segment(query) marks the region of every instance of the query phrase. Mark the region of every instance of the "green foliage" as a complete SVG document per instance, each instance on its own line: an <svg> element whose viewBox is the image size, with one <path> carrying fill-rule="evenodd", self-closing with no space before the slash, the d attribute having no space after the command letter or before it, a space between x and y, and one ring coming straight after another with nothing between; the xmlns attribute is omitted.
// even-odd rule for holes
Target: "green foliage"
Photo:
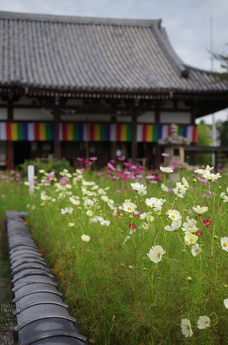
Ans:
<svg viewBox="0 0 228 345"><path fill-rule="evenodd" d="M220 134L220 135L219 139L220 137L221 146L228 146L228 121L225 121L221 123L217 126L217 130L218 130Z"/></svg>
<svg viewBox="0 0 228 345"><path fill-rule="evenodd" d="M54 182L50 185L37 185L34 195L29 195L27 186L8 181L0 185L0 194L4 200L0 207L1 216L6 209L27 210L30 214L28 220L32 235L47 261L71 310L71 315L78 319L80 333L86 335L90 344L121 345L150 345L154 344L165 345L193 344L214 345L221 345L227 337L228 314L222 300L228 297L227 269L228 252L222 248L220 239L227 235L227 204L220 196L221 191L227 194L227 176L225 171L218 183L205 184L193 178L193 174L181 170L178 181L184 175L190 187L186 189L186 196L180 198L171 191L163 192L159 184L152 184L144 177L144 182L147 189L147 195L141 195L132 190L130 182L117 181L89 172L83 173L83 180L77 172L69 178L68 187L60 186ZM164 228L173 221L166 215L169 210L178 210L184 224L188 217L194 220L200 235L197 242L202 250L196 257L191 254L192 245L186 245L184 231L180 228L175 231L168 231ZM120 208L117 217L110 206L121 205L129 198L137 207L138 212L151 212L152 217L144 218L148 213L136 216ZM147 255L151 247L159 244L166 251L159 263L151 262ZM185 317L191 321L193 332L192 339L185 338L181 332L180 323ZM154 197L166 199L161 210L156 212L147 205L144 199ZM108 226L103 225L98 221L92 223L85 202L89 198L95 202L89 209L94 216L101 216L112 223ZM202 330L197 329L197 319L204 315L210 317L211 323L209 328ZM192 206L207 206L209 210L204 214L193 213ZM62 214L60 208L73 207L72 213ZM102 186L109 201L109 206L99 191ZM91 237L89 242L81 241L83 233ZM41 191L46 192L47 198L40 199ZM91 193L85 196L85 189ZM72 192L70 201L69 190ZM131 237L124 243L127 236Z"/></svg>
<svg viewBox="0 0 228 345"><path fill-rule="evenodd" d="M204 121L201 121L199 125L197 127L197 133L198 139L197 146L210 146L211 142L212 144L212 140L209 136L210 131L211 133L211 126L204 123ZM211 163L211 153L197 153L197 164L200 165L210 165Z"/></svg>
<svg viewBox="0 0 228 345"><path fill-rule="evenodd" d="M47 162L42 160L38 161L36 160L25 160L24 163L19 165L21 172L22 175L25 179L27 176L27 169L28 165L34 165L35 169L35 174L38 175L39 170L42 169L50 173L50 172L54 172L57 177L59 177L59 172L65 169L66 169L70 172L73 172L73 169L70 164L66 159L59 160L55 158L53 158Z"/></svg>

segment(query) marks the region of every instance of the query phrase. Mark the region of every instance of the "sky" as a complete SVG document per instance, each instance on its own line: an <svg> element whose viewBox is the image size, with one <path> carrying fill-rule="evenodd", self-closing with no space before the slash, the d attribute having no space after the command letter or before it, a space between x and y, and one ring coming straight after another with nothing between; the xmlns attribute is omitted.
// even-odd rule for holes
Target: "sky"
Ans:
<svg viewBox="0 0 228 345"><path fill-rule="evenodd" d="M220 62L214 59L212 64L210 52L228 54L228 22L227 18L228 8L228 0L124 0L40 0L36 1L30 0L0 0L0 11L64 15L94 17L144 19L162 19L162 24L166 29L170 41L176 52L185 63L191 66L207 70L221 71ZM227 109L214 114L215 121L222 120L227 120L228 114L228 109ZM212 115L207 116L197 120L197 124L202 119L207 123L212 123Z"/></svg>

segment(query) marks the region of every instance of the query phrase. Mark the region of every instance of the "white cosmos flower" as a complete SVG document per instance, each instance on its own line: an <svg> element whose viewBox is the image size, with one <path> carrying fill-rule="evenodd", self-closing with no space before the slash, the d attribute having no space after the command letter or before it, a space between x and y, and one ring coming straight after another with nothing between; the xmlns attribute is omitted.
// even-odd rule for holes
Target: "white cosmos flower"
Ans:
<svg viewBox="0 0 228 345"><path fill-rule="evenodd" d="M193 233L197 232L198 228L196 226L197 221L194 219L190 219L187 215L186 220L187 221L183 223L183 225L182 230L187 233L188 232L189 234L189 232Z"/></svg>
<svg viewBox="0 0 228 345"><path fill-rule="evenodd" d="M186 233L185 238L184 236L185 244L188 245L195 245L198 239L198 236L195 235L191 233Z"/></svg>
<svg viewBox="0 0 228 345"><path fill-rule="evenodd" d="M69 223L69 227L74 227L75 223Z"/></svg>
<svg viewBox="0 0 228 345"><path fill-rule="evenodd" d="M131 187L135 190L141 195L145 195L147 194L146 187L146 186L137 182L135 183L131 183Z"/></svg>
<svg viewBox="0 0 228 345"><path fill-rule="evenodd" d="M226 298L225 300L224 298L224 302L223 300L225 308L228 309L228 298Z"/></svg>
<svg viewBox="0 0 228 345"><path fill-rule="evenodd" d="M179 211L175 210L168 210L167 213L168 217L173 221L177 221L182 219L181 215L180 215Z"/></svg>
<svg viewBox="0 0 228 345"><path fill-rule="evenodd" d="M199 245L200 244L196 244L192 246L191 252L194 257L196 257L202 250Z"/></svg>
<svg viewBox="0 0 228 345"><path fill-rule="evenodd" d="M90 236L88 235L83 234L81 237L82 241L89 242L90 240Z"/></svg>
<svg viewBox="0 0 228 345"><path fill-rule="evenodd" d="M106 220L102 220L100 223L101 226L105 226L103 225L109 226L110 225L110 221Z"/></svg>
<svg viewBox="0 0 228 345"><path fill-rule="evenodd" d="M71 206L70 208L66 207L64 210L62 207L61 212L61 214L71 214L73 212L73 208Z"/></svg>
<svg viewBox="0 0 228 345"><path fill-rule="evenodd" d="M184 198L185 193L186 195L185 189L180 189L177 187L176 186L173 190L174 194L176 194L178 197L183 198Z"/></svg>
<svg viewBox="0 0 228 345"><path fill-rule="evenodd" d="M168 173L172 173L173 171L173 169L168 167L164 167L160 166L160 170L163 172Z"/></svg>
<svg viewBox="0 0 228 345"><path fill-rule="evenodd" d="M201 207L198 205L196 207L192 207L192 208L196 213L201 214L202 214L208 211L209 208L207 206Z"/></svg>
<svg viewBox="0 0 228 345"><path fill-rule="evenodd" d="M84 202L85 207L88 208L92 207L94 204L94 202L90 199L86 199Z"/></svg>
<svg viewBox="0 0 228 345"><path fill-rule="evenodd" d="M103 201L108 202L109 200L108 196L106 195L102 195L101 198Z"/></svg>
<svg viewBox="0 0 228 345"><path fill-rule="evenodd" d="M200 316L197 322L197 325L198 329L205 329L209 327L210 327L210 318L206 316Z"/></svg>
<svg viewBox="0 0 228 345"><path fill-rule="evenodd" d="M169 191L168 187L163 184L161 184L161 188L164 192L168 192Z"/></svg>
<svg viewBox="0 0 228 345"><path fill-rule="evenodd" d="M160 211L162 209L163 203L167 200L165 199L160 199L153 197L149 199L147 198L145 201L147 205L148 206L150 207L156 212Z"/></svg>
<svg viewBox="0 0 228 345"><path fill-rule="evenodd" d="M97 223L98 221L98 217L94 217L90 219L90 222L93 223Z"/></svg>
<svg viewBox="0 0 228 345"><path fill-rule="evenodd" d="M220 195L220 198L224 199L223 200L223 202L228 202L228 198L224 192L223 191Z"/></svg>
<svg viewBox="0 0 228 345"><path fill-rule="evenodd" d="M147 230L151 227L150 226L148 223L144 222L140 225L140 229L141 228L145 230Z"/></svg>
<svg viewBox="0 0 228 345"><path fill-rule="evenodd" d="M75 200L75 198L71 197L69 197L69 201L75 205L79 205L80 203L80 201L79 200Z"/></svg>
<svg viewBox="0 0 228 345"><path fill-rule="evenodd" d="M225 237L221 238L221 243L222 249L228 252L228 237Z"/></svg>
<svg viewBox="0 0 228 345"><path fill-rule="evenodd" d="M102 195L102 194L106 194L105 190L101 188L99 188L98 191L98 193Z"/></svg>
<svg viewBox="0 0 228 345"><path fill-rule="evenodd" d="M93 212L91 210L87 210L86 214L90 217L94 216L93 215Z"/></svg>
<svg viewBox="0 0 228 345"><path fill-rule="evenodd" d="M93 193L89 191L84 187L81 188L81 189L84 195L91 196L93 196Z"/></svg>
<svg viewBox="0 0 228 345"><path fill-rule="evenodd" d="M174 231L180 228L180 227L182 223L182 221L180 220L176 221L173 221L170 227L169 225L165 226L165 229L168 231Z"/></svg>
<svg viewBox="0 0 228 345"><path fill-rule="evenodd" d="M214 167L210 167L208 164L207 167L204 169L206 170L202 169L198 169L194 170L195 173L202 174L204 173L204 171L209 171L209 172L214 169Z"/></svg>
<svg viewBox="0 0 228 345"><path fill-rule="evenodd" d="M165 253L165 250L159 245L158 245L151 247L151 248L148 254L147 255L152 262L157 263L161 261L162 259L162 255L166 254Z"/></svg>
<svg viewBox="0 0 228 345"><path fill-rule="evenodd" d="M137 207L138 206L131 202L124 202L123 205L123 210L126 212L133 213L136 209Z"/></svg>
<svg viewBox="0 0 228 345"><path fill-rule="evenodd" d="M182 319L181 322L181 328L182 334L186 337L191 337L193 334L193 330L192 332L191 325L190 320L189 320L185 318L186 319Z"/></svg>
<svg viewBox="0 0 228 345"><path fill-rule="evenodd" d="M182 178L182 183L183 183L185 187L189 188L189 185L185 177Z"/></svg>

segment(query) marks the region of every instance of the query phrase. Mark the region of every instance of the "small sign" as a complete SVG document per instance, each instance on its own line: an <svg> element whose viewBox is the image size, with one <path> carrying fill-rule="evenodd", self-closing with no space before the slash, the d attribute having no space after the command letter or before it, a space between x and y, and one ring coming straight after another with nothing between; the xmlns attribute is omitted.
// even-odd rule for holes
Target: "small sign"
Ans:
<svg viewBox="0 0 228 345"><path fill-rule="evenodd" d="M34 191L34 165L28 165L28 176L29 188L29 192L31 195Z"/></svg>

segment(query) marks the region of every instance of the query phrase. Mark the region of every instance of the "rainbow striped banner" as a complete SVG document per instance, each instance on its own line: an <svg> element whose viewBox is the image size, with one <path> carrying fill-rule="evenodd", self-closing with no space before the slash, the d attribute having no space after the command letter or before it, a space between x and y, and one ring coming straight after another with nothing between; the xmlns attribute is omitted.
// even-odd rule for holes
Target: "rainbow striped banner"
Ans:
<svg viewBox="0 0 228 345"><path fill-rule="evenodd" d="M141 124L137 125L137 142L156 142L161 139L163 140L169 136L171 135L171 125L139 125ZM197 141L197 126L193 126L189 125L191 126L178 126L178 135L182 136L186 138L191 142L196 143Z"/></svg>
<svg viewBox="0 0 228 345"><path fill-rule="evenodd" d="M67 123L59 123L59 141L84 141L131 142L132 140L132 128L131 124L89 124ZM18 123L0 122L0 141L54 141L54 123ZM165 139L166 137L171 135L171 130L170 125L137 124L137 142L156 142L160 139ZM197 142L197 126L178 126L178 134L183 136L194 143Z"/></svg>
<svg viewBox="0 0 228 345"><path fill-rule="evenodd" d="M49 141L54 140L54 125L51 123L11 123L1 122L0 125L0 139L1 141L5 140L10 141Z"/></svg>

